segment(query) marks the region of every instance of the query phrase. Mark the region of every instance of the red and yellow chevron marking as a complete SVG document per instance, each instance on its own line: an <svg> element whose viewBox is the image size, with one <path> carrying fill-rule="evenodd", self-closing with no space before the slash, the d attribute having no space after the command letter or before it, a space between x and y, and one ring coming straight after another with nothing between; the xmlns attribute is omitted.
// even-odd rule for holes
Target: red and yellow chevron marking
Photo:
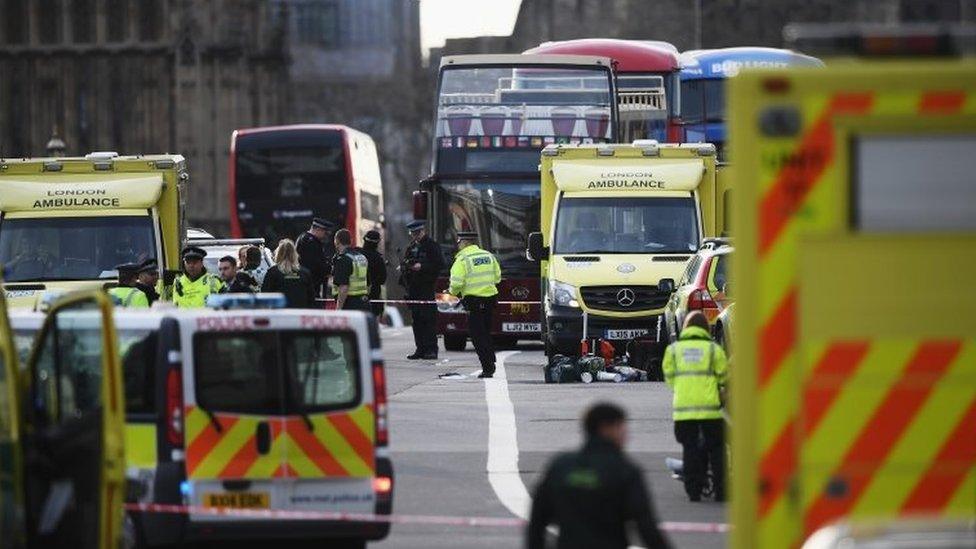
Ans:
<svg viewBox="0 0 976 549"><path fill-rule="evenodd" d="M258 478L294 477L301 478L346 477L372 477L375 471L374 430L374 418L371 406L363 405L353 410L336 413L318 413L308 415L314 429L310 431L303 418L294 416L281 417L250 415L214 414L222 429L218 432L202 409L193 405L186 408L187 453L186 458L188 479ZM270 450L262 456L257 449L257 428L262 421L270 427L271 443Z"/></svg>
<svg viewBox="0 0 976 549"><path fill-rule="evenodd" d="M846 408L849 430L857 423L858 413L864 416L863 432L850 433L847 440L836 438L834 419L846 417L840 411L850 397L847 386L876 354L886 354L883 341L838 341L819 346L820 354L799 368L797 259L799 235L835 230L847 214L835 208L837 193L844 192L835 161L838 152L834 124L838 117L893 115L950 116L973 110L973 102L963 90L943 89L923 92L839 91L826 98L812 93L800 106L807 131L794 140L771 140L760 147L760 153L770 158L790 158L775 168L763 167L757 211L756 253L759 320L757 336L758 444L758 542L761 547L798 546L803 532L841 515L855 515L877 497L880 483L873 482L887 465L886 458L908 429L915 429L918 414L926 407L931 392L941 387L939 375L956 363L950 355L919 358L905 370L908 379L919 372L932 378L927 388L907 388L908 381L891 380L891 395L876 402ZM961 498L958 486L971 486L974 475L970 458L968 467L931 467L925 478L933 485L958 488L951 494L929 492L918 478L909 483L919 492L906 493L893 509L945 509ZM958 464L973 452L971 445L947 440L943 448L932 449ZM831 457L833 466L809 461L808 445L821 439ZM804 467L804 480L808 478L807 467L825 467L821 486L800 485L797 468ZM831 489L843 485L847 495L838 501L821 495L832 480ZM802 400L796 391L805 377L834 381L805 384ZM967 414L957 422L962 429L971 424ZM967 402L952 411L967 409Z"/></svg>

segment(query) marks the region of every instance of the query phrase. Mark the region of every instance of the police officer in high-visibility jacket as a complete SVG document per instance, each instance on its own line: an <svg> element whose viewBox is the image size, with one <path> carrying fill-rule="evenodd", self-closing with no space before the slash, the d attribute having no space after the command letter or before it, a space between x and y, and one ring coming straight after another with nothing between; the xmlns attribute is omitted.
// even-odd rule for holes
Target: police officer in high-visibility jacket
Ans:
<svg viewBox="0 0 976 549"><path fill-rule="evenodd" d="M700 311L692 311L686 318L678 341L670 345L665 352L663 366L664 380L674 390L673 405L674 432L677 440L683 447L683 474L686 493L691 501L700 501L707 471L711 467L715 501L725 501L725 458L724 425L721 392L727 382L727 359L722 347L712 341L706 317Z"/></svg>
<svg viewBox="0 0 976 549"><path fill-rule="evenodd" d="M139 308L148 308L150 305L146 294L140 289L135 286L137 273L141 264L126 263L115 266L118 273L118 286L108 290L109 295L117 306Z"/></svg>
<svg viewBox="0 0 976 549"><path fill-rule="evenodd" d="M212 294L217 294L225 291L225 285L217 275L207 272L203 264L203 258L207 255L205 250L196 246L188 246L182 250L183 266L183 273L175 279L173 290L173 303L181 308L201 308L205 306L207 297Z"/></svg>
<svg viewBox="0 0 976 549"><path fill-rule="evenodd" d="M368 259L357 249L351 246L351 233L346 229L339 229L334 236L334 243L336 254L332 261L333 271L332 281L333 291L336 301L336 308L342 310L357 310L369 312L368 289Z"/></svg>
<svg viewBox="0 0 976 549"><path fill-rule="evenodd" d="M458 251L450 272L450 281L449 294L459 297L468 313L468 330L482 367L479 378L492 378L495 371L495 355L491 337L492 315L497 299L498 292L496 286L500 282L501 276L500 266L496 258L489 252L480 248L476 243L478 235L475 231L457 232Z"/></svg>

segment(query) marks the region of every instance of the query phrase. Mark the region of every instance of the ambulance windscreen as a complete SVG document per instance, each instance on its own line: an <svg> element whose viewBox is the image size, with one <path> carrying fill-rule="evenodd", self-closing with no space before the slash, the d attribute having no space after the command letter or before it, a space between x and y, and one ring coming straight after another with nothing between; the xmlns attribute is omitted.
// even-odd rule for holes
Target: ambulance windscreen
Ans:
<svg viewBox="0 0 976 549"><path fill-rule="evenodd" d="M564 198L559 202L554 243L554 254L612 254L689 253L697 250L699 243L698 216L694 200L690 197L627 197L609 198Z"/></svg>
<svg viewBox="0 0 976 549"><path fill-rule="evenodd" d="M41 218L5 218L0 225L0 261L6 268L5 282L18 282L58 280L92 280L116 278L115 266L124 263L139 263L157 255L152 219L148 215L128 216Z"/></svg>

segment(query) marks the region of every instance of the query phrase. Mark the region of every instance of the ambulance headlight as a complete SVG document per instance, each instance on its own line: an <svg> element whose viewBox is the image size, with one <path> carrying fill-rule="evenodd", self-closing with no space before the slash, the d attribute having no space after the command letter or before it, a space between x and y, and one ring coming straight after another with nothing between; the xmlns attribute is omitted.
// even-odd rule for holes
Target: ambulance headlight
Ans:
<svg viewBox="0 0 976 549"><path fill-rule="evenodd" d="M553 280L549 285L549 299L552 304L560 306L579 308L580 305L577 296L577 291L576 287L559 281Z"/></svg>

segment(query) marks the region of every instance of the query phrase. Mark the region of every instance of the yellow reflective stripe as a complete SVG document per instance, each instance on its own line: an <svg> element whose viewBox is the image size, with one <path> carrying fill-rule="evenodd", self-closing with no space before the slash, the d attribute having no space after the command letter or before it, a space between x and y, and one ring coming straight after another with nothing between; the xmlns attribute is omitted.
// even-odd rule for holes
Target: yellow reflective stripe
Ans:
<svg viewBox="0 0 976 549"><path fill-rule="evenodd" d="M186 436L187 446L194 441L209 424L209 420L204 412L199 407L193 406L191 407L185 407L184 412L185 416L184 425L186 432Z"/></svg>
<svg viewBox="0 0 976 549"><path fill-rule="evenodd" d="M307 456L299 445L288 434L283 434L282 438L288 437L287 456L287 463L301 478L316 478L324 476L318 466Z"/></svg>
<svg viewBox="0 0 976 549"><path fill-rule="evenodd" d="M286 455L287 444L284 434L284 428L283 428L278 437L274 438L271 446L267 454L258 456L254 463L250 466L244 475L249 478L273 478L275 474L281 465L282 457ZM267 423L276 422L281 422L275 418Z"/></svg>
<svg viewBox="0 0 976 549"><path fill-rule="evenodd" d="M313 422L315 426L314 435L347 472L349 476L372 476L373 470L363 460L340 432L323 416L313 417Z"/></svg>
<svg viewBox="0 0 976 549"><path fill-rule="evenodd" d="M371 408L364 405L356 409L349 412L348 416L366 436L370 440L375 442L375 417Z"/></svg>
<svg viewBox="0 0 976 549"><path fill-rule="evenodd" d="M216 478L237 452L254 436L257 422L252 419L241 418L228 430L222 431L220 440L208 454L201 460L200 464L194 471L192 477L197 478Z"/></svg>
<svg viewBox="0 0 976 549"><path fill-rule="evenodd" d="M153 423L126 423L124 433L124 441L127 467L148 468L155 468L157 463L157 450L156 427Z"/></svg>

